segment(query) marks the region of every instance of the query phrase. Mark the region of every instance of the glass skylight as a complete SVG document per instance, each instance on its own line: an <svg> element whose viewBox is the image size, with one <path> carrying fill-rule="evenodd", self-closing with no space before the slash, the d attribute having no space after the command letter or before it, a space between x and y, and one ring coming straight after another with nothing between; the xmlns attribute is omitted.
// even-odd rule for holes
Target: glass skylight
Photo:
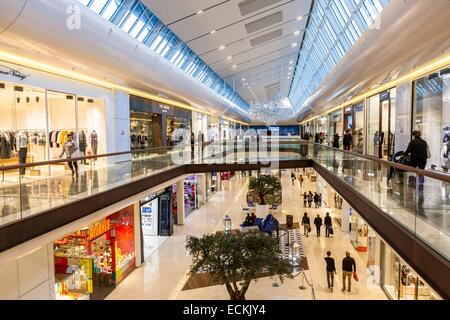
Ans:
<svg viewBox="0 0 450 320"><path fill-rule="evenodd" d="M136 39L202 83L207 87L212 89L227 100L243 110L248 112L249 108L248 103L244 100L220 77L210 68L185 44L172 32L139 0L78 0L83 4L121 29L132 37Z"/></svg>
<svg viewBox="0 0 450 320"><path fill-rule="evenodd" d="M299 55L292 84L289 94L289 100L296 111L300 110L317 89L320 84L342 59L347 52L365 31L370 27L376 28L378 23L377 19L384 7L388 4L390 0L316 0L310 16L309 22Z"/></svg>

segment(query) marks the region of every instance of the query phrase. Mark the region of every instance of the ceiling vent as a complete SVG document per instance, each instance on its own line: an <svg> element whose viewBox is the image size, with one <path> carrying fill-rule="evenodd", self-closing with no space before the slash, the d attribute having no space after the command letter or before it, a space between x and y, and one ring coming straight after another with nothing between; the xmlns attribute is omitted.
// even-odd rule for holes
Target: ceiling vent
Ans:
<svg viewBox="0 0 450 320"><path fill-rule="evenodd" d="M250 34L265 28L269 27L278 23L282 22L283 18L282 15L282 11L279 11L274 13L254 21L244 25L248 34Z"/></svg>
<svg viewBox="0 0 450 320"><path fill-rule="evenodd" d="M254 47L280 37L282 36L282 30L281 28L276 30L251 39L250 38L250 43L252 47Z"/></svg>
<svg viewBox="0 0 450 320"><path fill-rule="evenodd" d="M264 8L280 2L282 2L282 0L245 0L247 1L240 2L238 5L242 16L248 15L249 14L254 13Z"/></svg>

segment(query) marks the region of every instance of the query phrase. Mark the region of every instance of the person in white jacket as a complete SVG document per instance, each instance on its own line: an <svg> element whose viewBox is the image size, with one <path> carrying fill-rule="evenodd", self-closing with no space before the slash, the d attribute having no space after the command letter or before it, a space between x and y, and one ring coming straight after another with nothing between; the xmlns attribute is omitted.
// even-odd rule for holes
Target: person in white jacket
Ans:
<svg viewBox="0 0 450 320"><path fill-rule="evenodd" d="M70 133L67 137L67 141L64 143L61 154L60 154L59 158L62 158L63 155L66 154L67 159L70 159L78 149L75 142L73 141L73 137ZM78 165L76 161L68 161L69 168L70 168L72 172L72 176L76 175L77 178L78 176Z"/></svg>

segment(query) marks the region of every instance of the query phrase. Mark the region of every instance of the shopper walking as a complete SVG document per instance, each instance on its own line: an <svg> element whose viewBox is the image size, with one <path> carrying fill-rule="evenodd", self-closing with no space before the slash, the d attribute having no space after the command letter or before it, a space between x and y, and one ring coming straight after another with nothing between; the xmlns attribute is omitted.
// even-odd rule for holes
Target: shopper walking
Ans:
<svg viewBox="0 0 450 320"><path fill-rule="evenodd" d="M302 219L302 223L304 230L304 236L305 234L307 238L309 235L309 233L311 229L310 222L310 218L308 216L306 212L305 212L303 217Z"/></svg>
<svg viewBox="0 0 450 320"><path fill-rule="evenodd" d="M356 272L356 264L354 259L350 256L350 252L346 251L346 256L343 260L342 262L343 280L343 287L341 290L343 293L346 289L346 283L345 285L346 278L348 283L347 288L348 292L351 292L351 280L354 272L355 274Z"/></svg>
<svg viewBox="0 0 450 320"><path fill-rule="evenodd" d="M306 192L304 192L303 195L303 205L306 209L307 206L308 196Z"/></svg>
<svg viewBox="0 0 450 320"><path fill-rule="evenodd" d="M299 178L298 178L300 185L300 189L301 187L302 189L303 185L304 180L303 175L300 174Z"/></svg>
<svg viewBox="0 0 450 320"><path fill-rule="evenodd" d="M319 197L318 199L319 205L319 209L322 205L322 195L323 194L319 193Z"/></svg>
<svg viewBox="0 0 450 320"><path fill-rule="evenodd" d="M315 192L313 198L314 204L316 209L317 208L319 207L319 196L317 192Z"/></svg>
<svg viewBox="0 0 450 320"><path fill-rule="evenodd" d="M292 186L294 186L295 180L296 178L294 172L291 172L291 176Z"/></svg>
<svg viewBox="0 0 450 320"><path fill-rule="evenodd" d="M348 128L347 128L343 137L343 144L344 150L350 151L350 150L352 143L352 137L351 130Z"/></svg>
<svg viewBox="0 0 450 320"><path fill-rule="evenodd" d="M66 154L66 158L68 159L72 158L74 154L78 149L74 141L73 140L73 135L68 133L67 137L67 141L64 143L61 154L60 154L59 158L62 158L63 155ZM68 161L68 165L71 170L73 176L75 175L78 179L78 166L77 161Z"/></svg>
<svg viewBox="0 0 450 320"><path fill-rule="evenodd" d="M332 147L337 148L339 148L340 147L339 142L339 135L336 133L333 138Z"/></svg>
<svg viewBox="0 0 450 320"><path fill-rule="evenodd" d="M329 214L329 212L327 212L325 217L324 219L324 223L325 227L326 237L328 237L329 239L330 233L332 233L332 220Z"/></svg>
<svg viewBox="0 0 450 320"><path fill-rule="evenodd" d="M311 191L309 191L308 198L308 206L310 209L313 201L313 195Z"/></svg>
<svg viewBox="0 0 450 320"><path fill-rule="evenodd" d="M316 228L316 233L317 237L320 237L320 233L321 227L323 223L322 224L322 219L318 213L316 218L315 218L313 223L315 224Z"/></svg>
<svg viewBox="0 0 450 320"><path fill-rule="evenodd" d="M410 155L410 161L412 167L417 168L424 170L426 166L427 160L431 156L427 142L421 138L421 132L417 130L412 132L412 140L409 144L405 152L405 155ZM419 175L419 184L423 186L424 180L423 176Z"/></svg>
<svg viewBox="0 0 450 320"><path fill-rule="evenodd" d="M327 281L328 287L332 293L333 290L334 284L334 277L335 273L337 275L334 258L331 257L331 252L329 251L327 251L327 257L324 258L326 262L326 267Z"/></svg>

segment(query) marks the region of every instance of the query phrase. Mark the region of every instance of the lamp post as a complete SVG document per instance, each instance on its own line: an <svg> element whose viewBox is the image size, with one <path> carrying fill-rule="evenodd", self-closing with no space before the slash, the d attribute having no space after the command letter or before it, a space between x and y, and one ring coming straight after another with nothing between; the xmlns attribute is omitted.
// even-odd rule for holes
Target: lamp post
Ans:
<svg viewBox="0 0 450 320"><path fill-rule="evenodd" d="M231 234L231 230L232 222L231 218L227 215L226 214L223 220L224 232L226 234Z"/></svg>

